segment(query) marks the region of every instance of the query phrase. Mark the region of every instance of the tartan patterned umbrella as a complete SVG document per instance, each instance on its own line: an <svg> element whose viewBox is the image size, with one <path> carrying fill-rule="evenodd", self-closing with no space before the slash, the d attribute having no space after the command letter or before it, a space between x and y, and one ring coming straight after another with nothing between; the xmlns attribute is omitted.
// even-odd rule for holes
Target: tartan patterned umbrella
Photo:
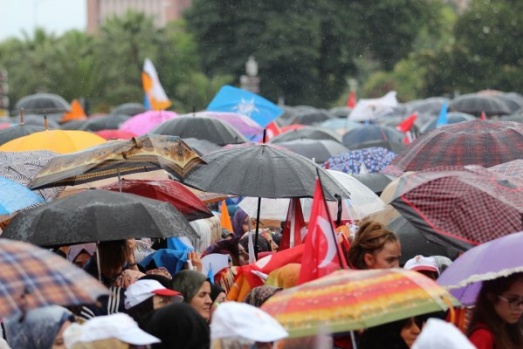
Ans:
<svg viewBox="0 0 523 349"><path fill-rule="evenodd" d="M200 157L178 137L153 135L146 135L126 141L113 141L75 153L58 156L52 159L46 167L42 169L29 185L31 189L48 187L79 184L132 173L146 172L160 169L164 169L174 176L182 177L197 164L203 163Z"/></svg>
<svg viewBox="0 0 523 349"><path fill-rule="evenodd" d="M261 308L277 319L280 323L289 333L290 338L314 335L323 331L334 333L367 328L397 320L419 315L448 309L452 303L457 304L456 300L443 288L430 279L415 271L399 269L382 269L378 270L341 270L321 278L277 293L264 303Z"/></svg>
<svg viewBox="0 0 523 349"><path fill-rule="evenodd" d="M489 167L523 157L523 124L509 121L493 121L475 120L445 126L434 130L418 138L401 152L383 172L389 174L397 176L406 171L418 171L437 166L453 166L478 165Z"/></svg>
<svg viewBox="0 0 523 349"><path fill-rule="evenodd" d="M4 319L15 314L23 313L30 309L53 304L64 305L78 305L95 303L98 297L109 293L107 289L94 278L65 259L49 251L27 243L0 238L0 266L2 270L0 274L0 318Z"/></svg>
<svg viewBox="0 0 523 349"><path fill-rule="evenodd" d="M400 179L397 190L391 204L420 231L427 234L437 234L439 238L453 237L468 243L476 244L486 242L511 233L523 230L523 180L500 175L477 166L427 170L414 173ZM445 241L452 245L452 238Z"/></svg>

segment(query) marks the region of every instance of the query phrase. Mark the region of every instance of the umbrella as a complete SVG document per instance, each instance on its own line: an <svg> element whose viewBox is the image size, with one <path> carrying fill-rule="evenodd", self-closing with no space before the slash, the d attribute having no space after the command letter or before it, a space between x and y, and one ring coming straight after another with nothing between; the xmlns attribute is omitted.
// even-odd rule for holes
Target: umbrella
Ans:
<svg viewBox="0 0 523 349"><path fill-rule="evenodd" d="M332 120L338 119L342 119L343 120L347 119L347 118L352 110L352 108L344 106L339 106L341 107L334 107L330 109L329 108L329 113L335 117L336 118ZM330 120L328 120L324 122L328 122Z"/></svg>
<svg viewBox="0 0 523 349"><path fill-rule="evenodd" d="M4 177L0 177L0 215L8 215L24 208L44 202L43 198L26 187L18 183Z"/></svg>
<svg viewBox="0 0 523 349"><path fill-rule="evenodd" d="M313 197L317 173L320 173L326 198L330 200L335 200L336 196L349 197L349 193L339 185L331 175L310 160L292 152L278 149L266 144L256 144L247 146L238 147L217 151L207 155L202 158L206 165L199 165L182 181L186 184L201 190L236 195L272 198Z"/></svg>
<svg viewBox="0 0 523 349"><path fill-rule="evenodd" d="M357 128L361 126L361 124L353 121L351 121L346 118L336 118L334 119L330 119L325 121L320 124L320 127L334 130L338 133L342 135L346 133L348 131L352 129Z"/></svg>
<svg viewBox="0 0 523 349"><path fill-rule="evenodd" d="M58 95L54 94L46 93L36 93L38 94L29 95L22 98L16 103L14 109L17 110L24 108L25 111L29 113L41 114L58 113L63 113L69 111L70 107L69 103L62 97Z"/></svg>
<svg viewBox="0 0 523 349"><path fill-rule="evenodd" d="M423 233L435 235L442 239L449 237L473 244L483 243L504 235L523 230L523 197L520 192L523 188L523 180L502 176L488 170L477 167L473 169L469 168L458 168L434 169L413 173L400 179L397 191L391 203L398 211Z"/></svg>
<svg viewBox="0 0 523 349"><path fill-rule="evenodd" d="M128 119L129 121L129 116L123 114L119 114L115 115L112 114L110 115L91 117L85 121L84 120L83 124L77 129L87 131L97 131L109 129L118 130Z"/></svg>
<svg viewBox="0 0 523 349"><path fill-rule="evenodd" d="M134 138L129 141L113 141L78 153L59 156L55 158L34 178L28 187L36 188L65 185L74 185L131 173L146 172L160 169L164 169L174 176L182 177L197 164L203 162L196 153L177 137L150 135Z"/></svg>
<svg viewBox="0 0 523 349"><path fill-rule="evenodd" d="M457 259L442 273L437 282L444 287L448 289L454 295L465 305L470 305L474 304L481 287L483 281L490 280L500 277L507 276L513 273L519 272L523 272L523 255L521 251L523 247L523 232L517 232L491 241L472 248L466 252Z"/></svg>
<svg viewBox="0 0 523 349"><path fill-rule="evenodd" d="M282 133L276 136L271 139L270 143L278 143L302 139L329 140L335 141L341 143L341 137L334 131L330 129L326 129L318 127L306 126Z"/></svg>
<svg viewBox="0 0 523 349"><path fill-rule="evenodd" d="M41 126L33 125L20 124L3 129L0 130L0 146L12 140L25 136L29 135L36 132L40 132L45 130L45 127Z"/></svg>
<svg viewBox="0 0 523 349"><path fill-rule="evenodd" d="M494 166L489 168L490 171L503 175L511 177L515 177L523 180L523 159L516 159L511 161Z"/></svg>
<svg viewBox="0 0 523 349"><path fill-rule="evenodd" d="M209 141L203 139L191 138L184 138L183 141L187 144L195 151L201 156L206 155L215 151L222 149L222 147L216 144Z"/></svg>
<svg viewBox="0 0 523 349"><path fill-rule="evenodd" d="M476 120L476 117L472 115L464 113L458 112L451 112L447 113L447 124L451 124L468 121ZM445 126L446 125L437 126L438 120L437 118L433 118L433 119L424 125L420 130L421 133L426 133L434 129Z"/></svg>
<svg viewBox="0 0 523 349"><path fill-rule="evenodd" d="M383 173L367 173L363 174L354 175L353 177L365 185L378 195L380 195L388 184L392 181L394 177L387 175Z"/></svg>
<svg viewBox="0 0 523 349"><path fill-rule="evenodd" d="M5 151L9 152L18 151L47 150L63 154L76 152L99 144L106 143L105 139L89 132L79 131L49 130L38 132L36 132L27 136L21 137L8 142L0 146L0 151Z"/></svg>
<svg viewBox="0 0 523 349"><path fill-rule="evenodd" d="M94 132L97 135L107 140L129 140L137 136L136 134L126 131L110 129L105 129L107 130L102 130Z"/></svg>
<svg viewBox="0 0 523 349"><path fill-rule="evenodd" d="M15 117L11 120L17 124L21 124L44 127L46 129L59 129L61 128L60 124L56 121L49 118L46 114L45 116L32 114L28 114L23 116L23 120L21 117Z"/></svg>
<svg viewBox="0 0 523 349"><path fill-rule="evenodd" d="M192 138L203 139L219 145L244 143L247 141L242 134L228 123L214 117L204 116L194 116L194 114L187 114L175 119L165 122L154 129L151 133L156 134L178 136L182 138Z"/></svg>
<svg viewBox="0 0 523 349"><path fill-rule="evenodd" d="M386 227L393 232L399 237L401 245L401 255L400 264L403 265L410 259L417 255L430 256L444 256L454 260L463 252L475 246L470 244L454 239L453 243L449 244L433 235L423 234L417 229L407 220L402 216L393 219ZM456 247L460 245L460 249Z"/></svg>
<svg viewBox="0 0 523 349"><path fill-rule="evenodd" d="M452 296L443 288L427 277L415 271L399 269L380 269L378 270L341 270L316 280L288 289L278 292L266 301L261 308L278 320L283 327L288 331L291 338L315 335L322 332L334 333L367 328L394 321L437 311L447 310L452 302L456 303Z"/></svg>
<svg viewBox="0 0 523 349"><path fill-rule="evenodd" d="M0 238L0 266L3 271L0 276L0 312L2 319L25 312L34 308L55 304L67 306L71 305L94 304L100 296L109 294L108 290L94 278L81 269L54 253L27 243Z"/></svg>
<svg viewBox="0 0 523 349"><path fill-rule="evenodd" d="M331 113L326 110L313 108L309 110L297 110L293 115L294 120L293 123L305 125L311 125L318 124L327 120L333 119L335 117Z"/></svg>
<svg viewBox="0 0 523 349"><path fill-rule="evenodd" d="M0 152L0 176L4 177L23 185L27 186L35 175L50 162L50 160L58 154L47 151L32 151L30 152ZM63 189L63 187L55 187L36 190L46 201L51 201L58 196Z"/></svg>
<svg viewBox="0 0 523 349"><path fill-rule="evenodd" d="M224 121L233 127L246 137L250 138L259 134L263 133L263 128L253 120L247 116L242 114L230 112L218 112L207 111L203 112L200 112L193 114L188 115L213 117L218 119Z"/></svg>
<svg viewBox="0 0 523 349"><path fill-rule="evenodd" d="M408 101L405 105L409 114L416 112L423 114L438 115L442 107L443 103L447 103L448 105L449 99L442 97L432 97L427 99Z"/></svg>
<svg viewBox="0 0 523 349"><path fill-rule="evenodd" d="M153 238L163 238L175 236L187 236L193 241L199 238L185 217L173 206L168 203L139 196L133 194L119 193L103 190L88 190L22 212L16 215L7 226L0 237L29 242L36 245L50 247L94 242L146 237Z"/></svg>
<svg viewBox="0 0 523 349"><path fill-rule="evenodd" d="M123 179L118 182L98 188L98 189L129 193L170 203L180 211L188 221L213 217L211 212L200 199L182 184L172 180L133 180Z"/></svg>
<svg viewBox="0 0 523 349"><path fill-rule="evenodd" d="M142 113L146 112L146 109L142 103L126 103L119 105L114 109L112 110L111 114L113 115L117 115L121 114L129 116L133 116Z"/></svg>
<svg viewBox="0 0 523 349"><path fill-rule="evenodd" d="M278 146L282 147L301 155L307 158L312 159L317 163L321 164L333 156L346 152L349 150L337 141L329 140L299 139L301 140L295 140L277 143Z"/></svg>
<svg viewBox="0 0 523 349"><path fill-rule="evenodd" d="M384 170L385 173L396 174L408 171L417 171L436 166L462 166L474 164L489 167L523 157L523 125L517 122L484 120L475 120L445 126L434 130L418 138L412 143L406 146L405 150L396 157L388 168Z"/></svg>
<svg viewBox="0 0 523 349"><path fill-rule="evenodd" d="M396 156L395 153L387 149L380 147L373 147L354 150L329 158L325 163L323 167L351 174L359 174L363 163L368 173L375 173L379 172L388 166Z"/></svg>
<svg viewBox="0 0 523 349"><path fill-rule="evenodd" d="M378 142L389 141L386 144L390 142L402 144L404 136L402 133L390 127L377 125L366 125L358 128L354 128L343 135L342 141L345 146L350 149L358 149L362 147L360 145L371 142ZM387 148L392 149L390 144Z"/></svg>
<svg viewBox="0 0 523 349"><path fill-rule="evenodd" d="M160 110L151 110L134 116L123 122L119 129L125 131L131 132L141 136L146 134L152 130L157 126L164 122L172 119L178 117L178 114L170 111Z"/></svg>
<svg viewBox="0 0 523 349"><path fill-rule="evenodd" d="M449 110L462 112L474 115L479 117L484 112L488 116L506 115L512 113L505 103L499 99L492 96L473 94L468 94L457 97L449 103Z"/></svg>

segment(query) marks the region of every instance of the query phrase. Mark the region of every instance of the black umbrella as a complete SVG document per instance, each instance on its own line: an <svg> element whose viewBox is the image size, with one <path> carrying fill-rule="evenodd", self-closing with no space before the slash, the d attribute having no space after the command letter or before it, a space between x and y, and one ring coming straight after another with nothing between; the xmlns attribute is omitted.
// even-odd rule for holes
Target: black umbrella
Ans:
<svg viewBox="0 0 523 349"><path fill-rule="evenodd" d="M327 200L336 200L336 196L349 197L349 193L341 187L335 179L323 169L310 160L300 155L265 144L254 144L216 151L201 158L206 164L197 165L193 171L184 179L184 183L204 191L255 197L276 198L313 197L317 172L318 168Z"/></svg>
<svg viewBox="0 0 523 349"><path fill-rule="evenodd" d="M298 129L286 132L274 137L270 141L270 143L278 143L302 139L328 140L332 140L341 143L341 136L334 131L330 129L309 126L305 126L305 127Z"/></svg>
<svg viewBox="0 0 523 349"><path fill-rule="evenodd" d="M15 110L22 108L29 113L42 114L59 113L63 113L69 111L70 107L69 103L62 97L56 94L44 93L36 93L38 94L29 95L22 98L15 104Z"/></svg>
<svg viewBox="0 0 523 349"><path fill-rule="evenodd" d="M465 251L473 247L473 245L450 238L454 241L453 245L433 235L423 234L401 215L391 221L387 226L387 228L394 232L399 237L401 245L401 255L400 264L402 265L406 263L406 261L418 255L429 256L434 256L436 255L448 257L452 260L456 259L460 253Z"/></svg>
<svg viewBox="0 0 523 349"><path fill-rule="evenodd" d="M359 149L369 147L383 146L385 145L387 149L392 150L392 145L395 143L401 146L404 136L401 132L391 127L379 125L362 125L361 127L352 129L343 135L342 141L345 146L350 149Z"/></svg>
<svg viewBox="0 0 523 349"><path fill-rule="evenodd" d="M125 103L116 107L111 113L113 115L117 115L124 114L122 115L132 116L143 113L143 112L147 111L142 103Z"/></svg>
<svg viewBox="0 0 523 349"><path fill-rule="evenodd" d="M0 145L4 144L12 140L37 132L44 131L45 127L41 126L20 124L22 125L13 126L0 130Z"/></svg>
<svg viewBox="0 0 523 349"><path fill-rule="evenodd" d="M13 118L13 122L15 123L28 125L39 126L47 127L47 129L61 129L60 124L56 121L47 117L47 115L28 114L23 117L23 123L21 117L17 117ZM46 121L47 118L47 123Z"/></svg>
<svg viewBox="0 0 523 349"><path fill-rule="evenodd" d="M354 175L354 178L361 182L369 188L379 196L383 191L388 184L394 179L394 177L386 175L382 173L368 173L364 174Z"/></svg>
<svg viewBox="0 0 523 349"><path fill-rule="evenodd" d="M336 141L328 140L316 140L304 139L302 140L296 140L278 143L277 146L283 147L303 156L309 159L313 159L317 164L322 164L330 158L332 157L349 151L346 147Z"/></svg>
<svg viewBox="0 0 523 349"><path fill-rule="evenodd" d="M315 108L310 110L302 110L298 111L293 115L294 119L293 123L296 124L308 125L312 125L320 123L324 121L329 120L335 117L326 110L320 109Z"/></svg>
<svg viewBox="0 0 523 349"><path fill-rule="evenodd" d="M0 237L29 242L40 246L51 247L84 243L146 237L155 238L163 238L175 236L188 236L193 242L199 238L184 216L172 205L166 202L146 198L138 195L100 190L88 190L17 214L8 225Z"/></svg>
<svg viewBox="0 0 523 349"><path fill-rule="evenodd" d="M214 143L205 140L193 138L184 138L183 140L184 142L201 156L211 153L215 151L223 149L222 148L222 147Z"/></svg>
<svg viewBox="0 0 523 349"><path fill-rule="evenodd" d="M110 114L110 115L95 117L90 117L84 124L80 126L79 130L90 131L97 131L109 129L119 129L122 124L130 118L128 115L122 114Z"/></svg>
<svg viewBox="0 0 523 349"><path fill-rule="evenodd" d="M506 115L510 114L511 112L507 105L501 100L492 96L481 95L477 94L466 94L468 95L463 95L456 98L449 104L449 110L454 111L458 111L474 115L479 117L484 112L487 116Z"/></svg>
<svg viewBox="0 0 523 349"><path fill-rule="evenodd" d="M225 122L213 117L202 116L184 115L164 122L150 132L153 134L177 136L181 138L194 138L207 140L218 145L235 144L248 142L244 136L232 126Z"/></svg>

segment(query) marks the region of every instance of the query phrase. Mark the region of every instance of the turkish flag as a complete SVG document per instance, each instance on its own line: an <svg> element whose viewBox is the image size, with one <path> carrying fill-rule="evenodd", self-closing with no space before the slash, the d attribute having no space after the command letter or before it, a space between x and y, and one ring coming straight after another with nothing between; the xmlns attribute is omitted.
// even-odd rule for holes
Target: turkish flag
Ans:
<svg viewBox="0 0 523 349"><path fill-rule="evenodd" d="M304 245L304 251L301 264L302 264L298 284L301 284L321 277L340 269L346 269L347 267L341 248L338 243L334 227L329 217L326 204L321 186L317 178L311 211L309 227Z"/></svg>
<svg viewBox="0 0 523 349"><path fill-rule="evenodd" d="M405 133L411 130L417 118L417 115L418 114L414 113L400 123L396 128L403 133Z"/></svg>
<svg viewBox="0 0 523 349"><path fill-rule="evenodd" d="M296 246L301 244L306 233L306 226L302 211L300 199L298 198L291 198L290 201L287 217L283 231L282 236L279 247L279 251L284 250L288 248Z"/></svg>

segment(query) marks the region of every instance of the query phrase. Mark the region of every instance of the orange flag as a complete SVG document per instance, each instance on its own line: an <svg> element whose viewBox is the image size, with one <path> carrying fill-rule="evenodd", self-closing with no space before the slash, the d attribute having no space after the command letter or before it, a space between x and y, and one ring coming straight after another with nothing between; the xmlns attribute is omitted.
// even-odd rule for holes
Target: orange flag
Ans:
<svg viewBox="0 0 523 349"><path fill-rule="evenodd" d="M228 210L225 200L223 200L221 204L221 209L220 207L221 215L221 227L233 232L233 229L231 219Z"/></svg>
<svg viewBox="0 0 523 349"><path fill-rule="evenodd" d="M87 117L81 105L77 99L74 99L71 103L71 107L70 111L66 112L63 116L60 122L63 123L74 120L83 120L87 119Z"/></svg>

